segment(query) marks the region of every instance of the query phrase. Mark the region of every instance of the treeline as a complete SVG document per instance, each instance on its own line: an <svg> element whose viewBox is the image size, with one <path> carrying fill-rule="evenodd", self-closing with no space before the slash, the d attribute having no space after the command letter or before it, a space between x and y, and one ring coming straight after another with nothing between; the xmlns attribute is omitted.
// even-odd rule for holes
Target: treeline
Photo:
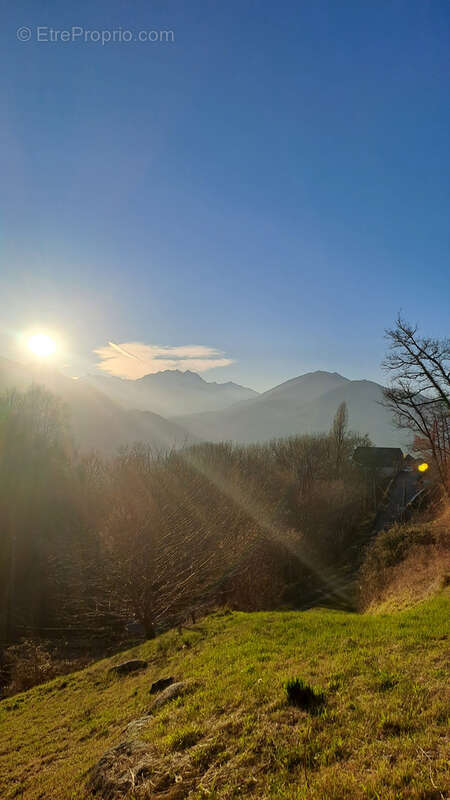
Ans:
<svg viewBox="0 0 450 800"><path fill-rule="evenodd" d="M75 631L118 630L135 619L150 638L162 627L223 602L246 610L302 603L315 588L328 568L345 560L368 507L366 486L351 457L356 446L367 441L348 431L345 404L338 410L329 434L295 437L258 446L243 447L230 444L205 444L160 454L143 445L135 445L108 462L96 455L80 456L71 445L67 415L61 401L36 385L24 393L10 392L0 399L0 579L1 595L0 636L3 644L27 636L69 635Z"/></svg>

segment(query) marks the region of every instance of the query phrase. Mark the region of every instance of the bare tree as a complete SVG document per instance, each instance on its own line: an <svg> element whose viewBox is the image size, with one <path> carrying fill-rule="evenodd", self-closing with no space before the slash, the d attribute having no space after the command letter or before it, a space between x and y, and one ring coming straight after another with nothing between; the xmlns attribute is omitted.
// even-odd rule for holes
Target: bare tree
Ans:
<svg viewBox="0 0 450 800"><path fill-rule="evenodd" d="M418 336L418 327L411 325L398 315L395 328L386 331L386 336L389 342L389 351L382 365L391 375L391 383L384 391L385 406L393 412L395 421L398 427L411 430L420 440L425 441L439 475L440 481L445 491L449 492L449 469L450 453L449 430L450 408L450 338L440 340Z"/></svg>
<svg viewBox="0 0 450 800"><path fill-rule="evenodd" d="M334 447L335 467L337 476L339 476L346 446L348 429L348 411L346 402L342 402L339 406L334 418L331 430L331 435Z"/></svg>
<svg viewBox="0 0 450 800"><path fill-rule="evenodd" d="M213 471L205 475L195 457L186 451L180 453L154 454L144 446L137 446L122 454L113 465L111 479L111 504L103 528L103 539L109 556L111 587L115 596L120 595L144 628L148 638L152 638L160 621L180 614L183 610L195 608L205 600L224 574L234 566L239 554L257 535L258 525L248 523L248 516L226 492L212 481Z"/></svg>

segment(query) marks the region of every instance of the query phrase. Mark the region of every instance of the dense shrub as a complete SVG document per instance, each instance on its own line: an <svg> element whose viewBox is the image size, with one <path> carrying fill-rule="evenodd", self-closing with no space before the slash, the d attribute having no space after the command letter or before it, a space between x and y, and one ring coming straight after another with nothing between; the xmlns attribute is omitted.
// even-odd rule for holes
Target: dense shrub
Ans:
<svg viewBox="0 0 450 800"><path fill-rule="evenodd" d="M27 690L38 684L50 680L58 675L65 674L84 667L90 660L87 656L75 658L64 658L61 654L56 652L51 642L37 639L22 639L21 641L2 650L0 660L0 696L6 696Z"/></svg>

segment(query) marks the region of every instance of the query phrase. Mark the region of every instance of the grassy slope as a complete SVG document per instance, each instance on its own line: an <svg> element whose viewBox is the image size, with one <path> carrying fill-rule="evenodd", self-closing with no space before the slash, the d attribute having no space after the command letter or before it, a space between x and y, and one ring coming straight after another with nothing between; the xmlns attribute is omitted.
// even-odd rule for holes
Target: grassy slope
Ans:
<svg viewBox="0 0 450 800"><path fill-rule="evenodd" d="M362 573L361 599L364 608L377 613L399 610L436 594L440 587L450 584L450 505L441 515L433 519L421 519L419 515L412 521L405 524L395 524L389 529L381 532L372 542L366 555Z"/></svg>
<svg viewBox="0 0 450 800"><path fill-rule="evenodd" d="M167 674L196 681L195 690L155 713L146 734L155 760L154 785L164 785L168 793L154 793L154 797L173 797L169 787L177 787L177 797L204 798L243 797L293 799L379 798L383 800L414 798L425 800L445 797L450 781L445 762L448 705L445 688L449 600L447 592L409 610L390 615L360 615L324 610L293 612L213 615L180 637L173 631L126 654L150 659L147 671L121 678L108 676L107 669L118 658L102 661L81 672L61 678L0 703L0 797L51 800L84 797L85 772L108 747L120 742L122 729L132 719L142 715L150 705L149 686L154 679ZM282 681L296 674L326 690L326 712L313 716L286 705Z"/></svg>

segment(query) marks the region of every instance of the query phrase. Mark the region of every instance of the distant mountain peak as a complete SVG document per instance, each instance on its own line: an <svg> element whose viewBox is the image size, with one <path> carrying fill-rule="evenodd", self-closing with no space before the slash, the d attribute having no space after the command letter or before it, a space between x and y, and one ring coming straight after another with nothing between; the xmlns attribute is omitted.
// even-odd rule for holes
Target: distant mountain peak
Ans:
<svg viewBox="0 0 450 800"><path fill-rule="evenodd" d="M349 382L348 379L336 372L333 373L320 370L305 373L288 380L263 393L259 398L266 398L281 394L285 394L290 391L298 391L299 388L309 392L313 391L317 396L327 390Z"/></svg>
<svg viewBox="0 0 450 800"><path fill-rule="evenodd" d="M324 370L315 370L308 372L304 373L291 380L295 380L317 376L326 377L333 376L331 377L336 377L344 381L350 380L336 371L332 372Z"/></svg>
<svg viewBox="0 0 450 800"><path fill-rule="evenodd" d="M135 382L151 380L156 381L163 379L173 380L177 379L182 380L193 380L197 382L206 383L206 381L197 373L190 370L168 369L156 372L147 374Z"/></svg>
<svg viewBox="0 0 450 800"><path fill-rule="evenodd" d="M86 381L98 386L124 408L153 412L165 417L169 417L187 413L198 413L208 411L214 411L230 407L237 403L257 397L258 393L253 390L232 382L220 383L206 380L196 372L190 370L168 369L148 374L136 380L125 380L105 375L95 375L87 376Z"/></svg>
<svg viewBox="0 0 450 800"><path fill-rule="evenodd" d="M246 442L265 441L282 436L328 431L340 403L347 402L351 430L369 434L374 444L381 446L405 446L406 435L393 427L390 413L381 405L382 387L371 380L350 380L338 373L319 370L298 376L262 394L257 393L230 381L223 383L209 382L193 371L165 370L135 381L119 379L104 374L90 375L75 381L49 368L19 364L0 357L0 391L14 387L22 390L34 382L43 383L69 405L72 415L76 441L84 448L96 448L110 452L120 445L139 440L150 442L157 447L185 442L187 433L192 439L227 440ZM163 417L176 417L169 421Z"/></svg>
<svg viewBox="0 0 450 800"><path fill-rule="evenodd" d="M339 405L343 402L347 404L350 428L362 434L368 433L373 443L379 446L397 446L407 437L393 426L390 413L379 403L382 398L382 386L367 380L350 380L339 373L318 370L295 377L245 402L211 414L177 417L177 422L198 438L214 441L230 440L241 443L263 442L287 436L328 432Z"/></svg>

